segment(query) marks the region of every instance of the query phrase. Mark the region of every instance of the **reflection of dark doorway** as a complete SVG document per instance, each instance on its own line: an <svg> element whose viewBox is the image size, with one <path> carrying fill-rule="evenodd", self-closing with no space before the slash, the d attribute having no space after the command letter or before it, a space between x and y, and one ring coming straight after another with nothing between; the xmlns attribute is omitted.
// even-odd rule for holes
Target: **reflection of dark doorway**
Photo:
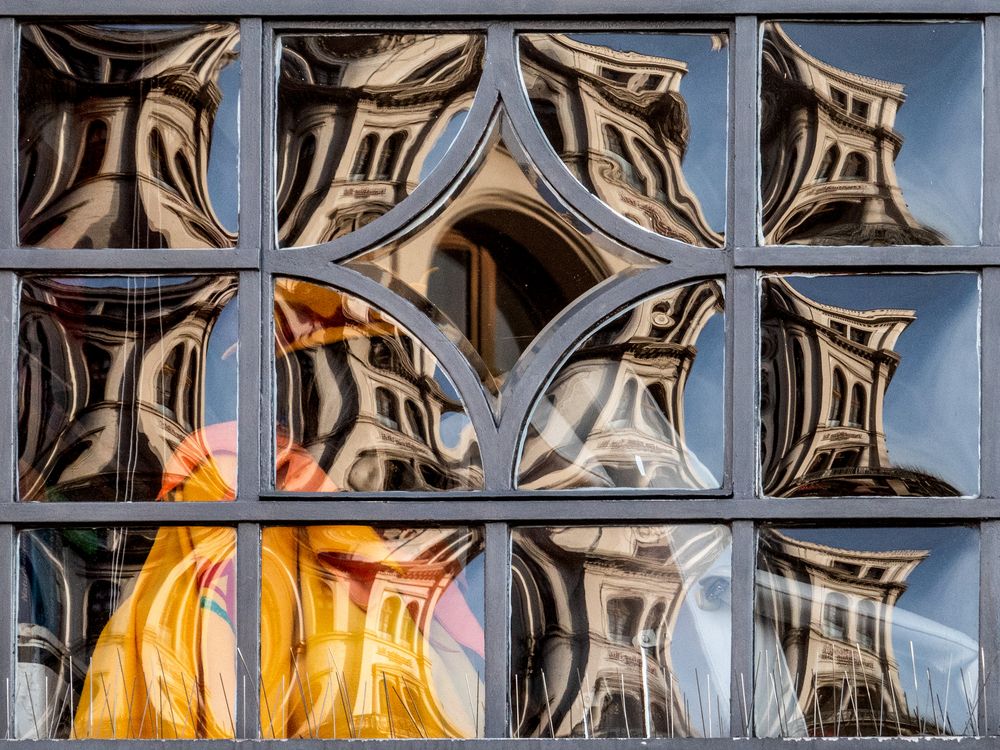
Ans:
<svg viewBox="0 0 1000 750"><path fill-rule="evenodd" d="M524 213L507 210L488 210L458 222L435 248L427 295L430 301L443 311L475 348L494 375L501 375L509 371L536 335L570 302L609 275L598 259L596 249L586 257L576 248L570 247L557 233Z"/></svg>

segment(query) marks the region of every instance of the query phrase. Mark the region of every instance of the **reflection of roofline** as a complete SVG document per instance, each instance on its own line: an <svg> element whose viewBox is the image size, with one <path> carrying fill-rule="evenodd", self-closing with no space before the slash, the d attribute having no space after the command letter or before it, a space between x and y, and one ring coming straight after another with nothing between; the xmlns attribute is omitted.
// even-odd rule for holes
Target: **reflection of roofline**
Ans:
<svg viewBox="0 0 1000 750"><path fill-rule="evenodd" d="M779 22L771 22L766 29L773 32L787 47L795 52L800 58L813 65L829 76L865 87L876 93L892 98L901 103L905 101L904 84L884 80L849 71L835 66L820 59L807 52L786 33Z"/></svg>
<svg viewBox="0 0 1000 750"><path fill-rule="evenodd" d="M800 300L809 306L830 313L855 319L861 317L872 323L892 320L907 321L911 322L916 319L916 310L912 309L892 308L877 308L865 310L859 310L834 306L816 301L793 287L784 276L766 276L767 280L774 282L781 282L782 286Z"/></svg>
<svg viewBox="0 0 1000 750"><path fill-rule="evenodd" d="M624 64L647 67L672 69L686 75L688 69L687 63L676 59L645 54L632 51L626 51L616 50L608 46L591 44L577 40L566 34L548 34L550 39L568 48L617 64Z"/></svg>
<svg viewBox="0 0 1000 750"><path fill-rule="evenodd" d="M767 530L766 534L775 537L782 542L790 545L830 554L847 557L860 558L897 559L906 561L923 560L930 554L930 550L854 550L830 546L819 543L801 540L788 536L776 529L772 528ZM845 528L844 532L849 532L850 528Z"/></svg>

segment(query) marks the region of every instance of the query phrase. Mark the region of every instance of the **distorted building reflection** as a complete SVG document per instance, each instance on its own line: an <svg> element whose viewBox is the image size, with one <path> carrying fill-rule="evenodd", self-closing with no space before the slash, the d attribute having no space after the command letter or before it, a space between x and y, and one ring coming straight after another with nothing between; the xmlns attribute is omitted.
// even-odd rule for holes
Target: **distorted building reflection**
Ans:
<svg viewBox="0 0 1000 750"><path fill-rule="evenodd" d="M764 529L759 536L756 608L757 672L754 707L757 736L905 736L973 733L974 713L965 700L951 701L970 687L964 683L971 677L974 696L978 653L977 644L965 634L900 609L897 601L909 589L911 573L928 558L930 550L871 551L839 548L800 540L774 529ZM893 634L902 627L911 637L907 654L897 654ZM899 664L904 663L915 684L904 690Z"/></svg>
<svg viewBox="0 0 1000 750"><path fill-rule="evenodd" d="M906 98L903 85L843 70L816 58L796 44L776 21L764 24L761 94L761 190L764 238L768 244L831 245L940 245L949 242L944 235L919 221L910 213L895 171L895 161L904 144L904 136L895 127L896 115Z"/></svg>
<svg viewBox="0 0 1000 750"><path fill-rule="evenodd" d="M897 339L915 318L915 310L895 309L853 310L820 303L806 297L781 277L768 277L762 286L761 398L761 462L764 493L780 497L815 497L845 495L906 496L954 496L962 493L948 483L919 468L894 466L889 457L884 416L886 391L901 360L895 349Z"/></svg>
<svg viewBox="0 0 1000 750"><path fill-rule="evenodd" d="M181 479L204 457L214 455L217 461L235 461L235 429L223 436L230 446L225 452L207 445L206 398L221 398L220 394L206 394L207 372L216 365L209 357L209 339L223 309L237 293L235 276L25 278L22 282L18 368L18 434L20 497L24 500L140 500L171 499L168 488ZM233 487L219 478L236 472L234 468L206 475L195 499L214 500L233 499Z"/></svg>
<svg viewBox="0 0 1000 750"><path fill-rule="evenodd" d="M720 283L709 280L681 286L642 302L601 329L570 355L536 406L529 424L520 461L518 488L524 489L561 489L585 487L631 487L698 488L718 486L718 481L689 449L685 439L684 398L688 379L697 351L696 343L709 318L723 310L723 293Z"/></svg>
<svg viewBox="0 0 1000 750"><path fill-rule="evenodd" d="M142 26L26 25L22 26L19 105L20 239L23 245L53 248L96 248L229 247L235 245L235 234L227 230L216 214L207 182L214 124L222 96L218 83L221 69L235 59L239 28L232 22L200 26Z"/></svg>
<svg viewBox="0 0 1000 750"><path fill-rule="evenodd" d="M515 737L659 737L728 736L729 726L729 531L723 526L683 525L676 526L539 528L518 529L513 536L512 580L511 705L514 715L512 731ZM684 610L697 635L677 633L678 623Z"/></svg>
<svg viewBox="0 0 1000 750"><path fill-rule="evenodd" d="M33 529L21 532L18 556L17 669L13 695L16 739L73 738L144 738L157 739L233 737L235 718L229 704L236 697L235 646L235 530L194 527L160 528L118 528Z"/></svg>
<svg viewBox="0 0 1000 750"><path fill-rule="evenodd" d="M467 528L415 529L376 529L369 527L332 526L296 528L270 528L263 531L261 725L263 738L452 738L481 736L483 724L483 589L466 575L483 550L482 530Z"/></svg>
<svg viewBox="0 0 1000 750"><path fill-rule="evenodd" d="M684 61L584 42L577 35L553 34L527 34L520 37L521 70L533 110L552 147L573 174L587 188L617 212L646 229L676 240L700 247L721 247L724 237L709 225L698 199L685 178L682 163L687 151L691 125L686 102L680 92L681 81L689 69ZM725 35L711 37L716 48L726 43Z"/></svg>
<svg viewBox="0 0 1000 750"><path fill-rule="evenodd" d="M441 157L472 101L481 73L484 39L481 35L457 34L282 35L277 118L277 193L278 241L283 248L324 243L369 223L406 197Z"/></svg>
<svg viewBox="0 0 1000 750"><path fill-rule="evenodd" d="M475 432L456 391L432 354L403 327L365 301L327 287L283 277L275 285L275 330L277 353L277 489L308 491L444 490L482 487L483 476Z"/></svg>

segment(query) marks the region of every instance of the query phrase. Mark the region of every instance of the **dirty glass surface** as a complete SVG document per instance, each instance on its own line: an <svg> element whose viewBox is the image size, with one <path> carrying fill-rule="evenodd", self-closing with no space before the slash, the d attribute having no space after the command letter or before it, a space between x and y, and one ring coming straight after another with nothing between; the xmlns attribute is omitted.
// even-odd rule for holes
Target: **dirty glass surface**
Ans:
<svg viewBox="0 0 1000 750"><path fill-rule="evenodd" d="M279 247L299 247L329 242L373 221L405 198L434 169L454 140L470 108L481 73L486 38L475 34L361 34L282 35L279 65L277 112L277 228Z"/></svg>
<svg viewBox="0 0 1000 750"><path fill-rule="evenodd" d="M522 528L513 530L510 704L513 712L512 737L564 738L721 737L731 733L729 705L731 628L731 537L727 526L689 525Z"/></svg>
<svg viewBox="0 0 1000 750"><path fill-rule="evenodd" d="M261 666L261 737L268 738L360 739L393 738L457 738L482 736L484 716L484 648L483 531L475 527L378 529L369 526L271 527L263 530Z"/></svg>
<svg viewBox="0 0 1000 750"><path fill-rule="evenodd" d="M482 486L483 476L477 438L460 396L434 356L408 330L364 300L330 287L281 276L275 283L276 411L276 489L303 492L476 489Z"/></svg>
<svg viewBox="0 0 1000 750"><path fill-rule="evenodd" d="M238 218L238 122L240 67L238 57L239 29L235 22L192 25L55 25L25 24L21 29L19 116L19 221L21 245L49 248L223 248L235 246Z"/></svg>
<svg viewBox="0 0 1000 750"><path fill-rule="evenodd" d="M536 404L528 424L520 458L518 487L522 489L561 489L591 487L708 488L721 486L723 453L724 351L723 290L719 281L707 280L668 289L647 299L599 329L569 356Z"/></svg>
<svg viewBox="0 0 1000 750"><path fill-rule="evenodd" d="M981 23L902 23L890 24L766 22L763 26L763 54L761 64L760 168L763 234L765 244L826 245L976 245L980 240L983 88Z"/></svg>
<svg viewBox="0 0 1000 750"><path fill-rule="evenodd" d="M233 275L189 276L26 277L21 281L18 371L18 468L21 500L54 501L233 500L235 492L236 464L237 277Z"/></svg>
<svg viewBox="0 0 1000 750"><path fill-rule="evenodd" d="M486 151L477 169L434 218L407 237L356 257L347 264L397 291L429 314L470 360L480 376L487 393L496 396L510 371L542 330L577 299L616 274L653 266L653 259L621 246L592 229L566 208L530 165L520 163L501 140Z"/></svg>
<svg viewBox="0 0 1000 750"><path fill-rule="evenodd" d="M726 178L728 39L726 34L632 33L547 34L523 34L519 41L521 72L532 109L553 150L582 184L617 212L649 231L696 246L721 247L725 238Z"/></svg>
<svg viewBox="0 0 1000 750"><path fill-rule="evenodd" d="M755 617L755 681L753 712L758 737L979 735L977 714L981 656L978 639L979 543L975 528L939 528L761 529L759 538Z"/></svg>
<svg viewBox="0 0 1000 750"><path fill-rule="evenodd" d="M181 527L73 528L26 529L19 534L17 581L17 657L14 689L14 737L21 739L209 739L234 737L237 720L235 530L226 528Z"/></svg>
<svg viewBox="0 0 1000 750"><path fill-rule="evenodd" d="M764 277L762 288L761 401L760 453L764 494L779 497L883 496L975 496L979 490L980 361L979 350L979 278L975 273Z"/></svg>

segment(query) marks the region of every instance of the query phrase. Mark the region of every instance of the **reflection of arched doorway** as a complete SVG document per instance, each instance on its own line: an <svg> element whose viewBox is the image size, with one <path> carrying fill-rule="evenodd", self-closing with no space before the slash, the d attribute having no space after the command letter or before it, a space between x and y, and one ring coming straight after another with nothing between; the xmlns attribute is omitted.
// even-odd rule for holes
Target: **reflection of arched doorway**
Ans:
<svg viewBox="0 0 1000 750"><path fill-rule="evenodd" d="M480 212L459 221L445 233L434 249L427 291L428 299L442 310L476 349L494 376L508 372L531 341L566 305L611 274L598 257L600 251L588 245L571 244L554 229L523 212L507 209L495 209Z"/></svg>

